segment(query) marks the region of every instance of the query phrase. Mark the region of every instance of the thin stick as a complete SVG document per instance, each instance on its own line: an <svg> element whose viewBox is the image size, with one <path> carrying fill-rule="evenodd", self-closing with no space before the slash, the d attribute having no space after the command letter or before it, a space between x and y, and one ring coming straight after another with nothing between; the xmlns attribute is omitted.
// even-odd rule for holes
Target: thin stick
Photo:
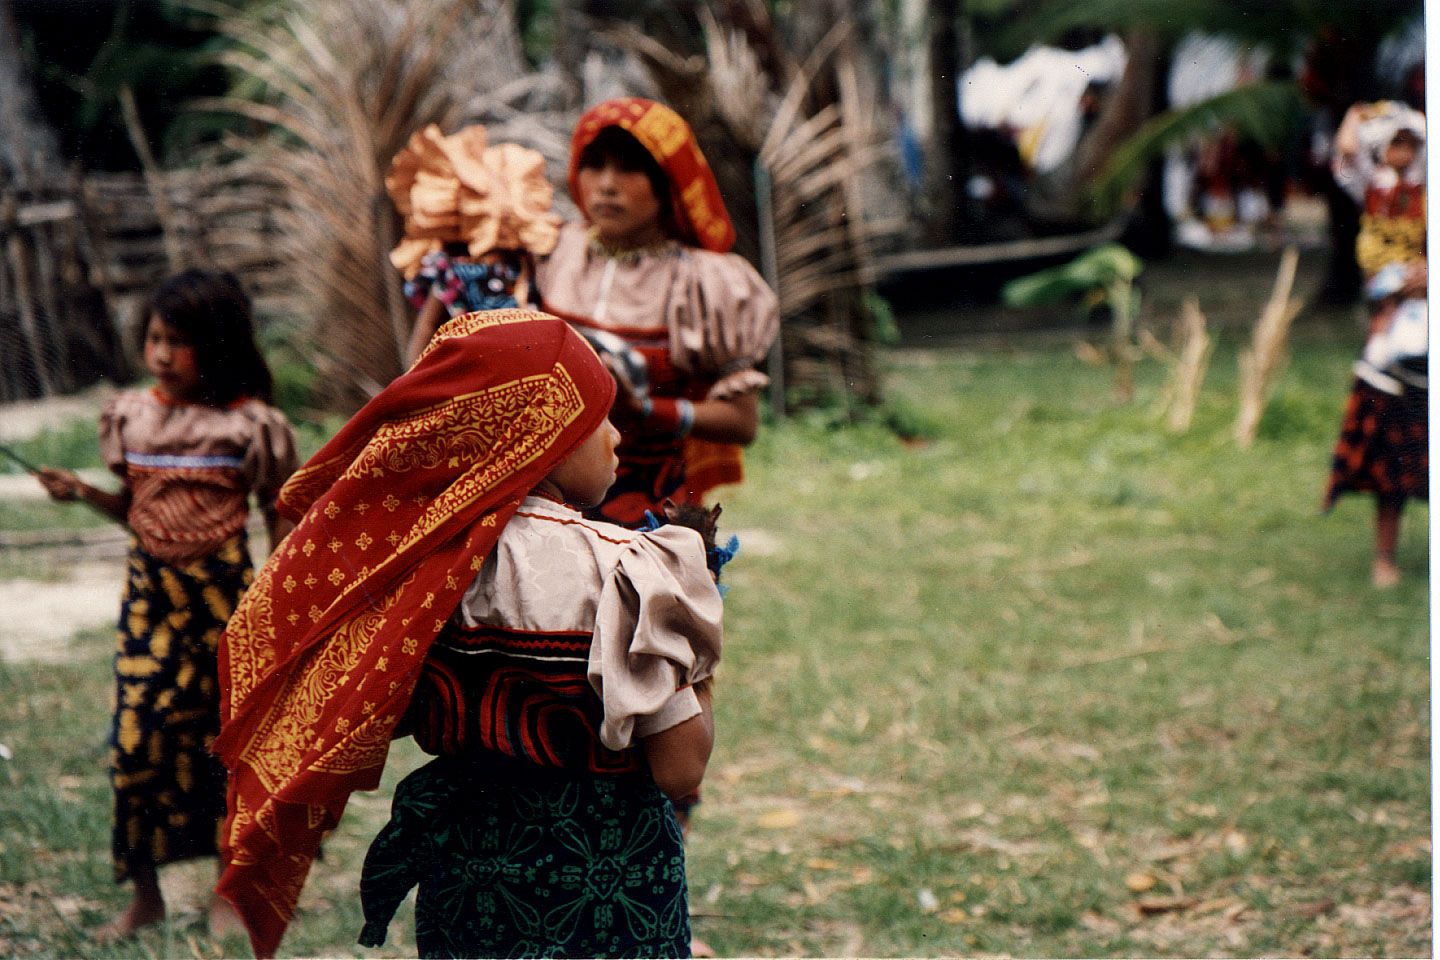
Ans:
<svg viewBox="0 0 1440 960"><path fill-rule="evenodd" d="M0 453L8 457L28 472L32 474L39 474L39 468L26 460L8 446L0 444Z"/></svg>
<svg viewBox="0 0 1440 960"><path fill-rule="evenodd" d="M8 457L32 475L38 477L40 473L40 468L25 459L8 446L0 444L0 454ZM72 502L78 502L83 504L108 519L115 519L109 513L102 508L77 495Z"/></svg>

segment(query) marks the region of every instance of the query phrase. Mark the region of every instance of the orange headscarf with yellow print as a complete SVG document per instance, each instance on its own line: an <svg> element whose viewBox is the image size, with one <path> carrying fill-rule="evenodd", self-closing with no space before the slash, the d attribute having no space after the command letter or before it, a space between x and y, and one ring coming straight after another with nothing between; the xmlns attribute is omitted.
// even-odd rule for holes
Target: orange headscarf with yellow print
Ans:
<svg viewBox="0 0 1440 960"><path fill-rule="evenodd" d="M216 890L239 909L259 958L275 954L323 834L337 825L351 791L377 787L393 731L407 704L423 658L523 497L600 424L614 399L615 383L586 342L558 318L530 311L504 310L458 316L442 327L415 365L367 404L283 487L278 509L298 525L264 565L227 626L221 645L222 729L214 747L231 772L221 849L226 869Z"/></svg>
<svg viewBox="0 0 1440 960"><path fill-rule="evenodd" d="M728 252L734 243L735 232L712 171L687 123L671 108L644 98L633 97L605 101L581 115L572 137L567 180L571 197L587 216L578 185L579 156L602 130L608 127L619 127L632 135L657 162L669 181L673 211L684 242L718 253Z"/></svg>

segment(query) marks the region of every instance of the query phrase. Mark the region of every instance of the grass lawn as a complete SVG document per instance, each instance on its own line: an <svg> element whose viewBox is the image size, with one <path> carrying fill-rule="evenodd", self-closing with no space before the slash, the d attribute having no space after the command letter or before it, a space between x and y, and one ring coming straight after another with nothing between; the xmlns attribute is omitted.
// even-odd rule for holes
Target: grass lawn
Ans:
<svg viewBox="0 0 1440 960"><path fill-rule="evenodd" d="M1140 365L1136 402L1115 407L1107 371L1083 365L1066 345L1005 349L896 350L886 356L892 413L928 438L906 443L876 422L836 430L820 415L769 426L750 453L748 483L726 496L722 530L741 534L742 554L727 570L727 647L716 695L718 742L688 850L695 932L724 955L1297 956L1429 956L1431 939L1427 508L1411 505L1401 541L1402 586L1384 593L1370 587L1372 504L1347 497L1329 517L1317 514L1357 338L1303 327L1254 448L1233 447L1235 343L1221 342L1192 431L1171 437L1150 410L1164 374L1153 361ZM101 952L86 936L127 897L109 882L109 797L104 770L110 643L103 633L78 639L72 664L0 664L0 955L216 956L242 948L209 942L193 904L141 938ZM403 908L382 951L353 945L361 924L354 878L366 844L385 816L390 784L418 761L402 744L382 792L358 797L313 874L282 955L398 956L414 951L410 910ZM198 887L213 874L206 863L183 881Z"/></svg>

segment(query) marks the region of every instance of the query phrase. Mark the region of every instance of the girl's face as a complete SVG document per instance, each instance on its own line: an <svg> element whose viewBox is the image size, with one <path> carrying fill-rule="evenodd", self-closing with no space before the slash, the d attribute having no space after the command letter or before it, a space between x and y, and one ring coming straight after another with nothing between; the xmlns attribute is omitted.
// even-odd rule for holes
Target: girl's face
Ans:
<svg viewBox="0 0 1440 960"><path fill-rule="evenodd" d="M147 370L156 378L160 392L176 402L189 402L199 398L200 376L195 360L195 349L189 338L177 328L167 323L157 314L152 314L147 324L144 345L144 359Z"/></svg>
<svg viewBox="0 0 1440 960"><path fill-rule="evenodd" d="M620 434L607 417L568 458L551 471L546 479L559 488L566 502L579 507L592 507L601 503L606 493L614 482L619 461L614 451L620 440Z"/></svg>
<svg viewBox="0 0 1440 960"><path fill-rule="evenodd" d="M1406 137L1396 137L1387 145L1384 158L1387 165L1396 170L1403 173L1414 161L1418 152L1416 140Z"/></svg>
<svg viewBox="0 0 1440 960"><path fill-rule="evenodd" d="M582 166L577 175L581 201L592 223L598 228L601 239L610 245L629 248L652 245L667 239L661 223L662 205L653 188L649 177L642 171L623 169L613 157L605 156L598 166Z"/></svg>

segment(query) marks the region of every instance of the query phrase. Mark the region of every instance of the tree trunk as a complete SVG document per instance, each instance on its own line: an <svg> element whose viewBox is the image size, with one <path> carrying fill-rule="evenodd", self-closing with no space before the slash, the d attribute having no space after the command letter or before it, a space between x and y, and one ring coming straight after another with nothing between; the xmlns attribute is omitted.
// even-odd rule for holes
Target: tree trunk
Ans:
<svg viewBox="0 0 1440 960"><path fill-rule="evenodd" d="M1163 41L1157 36L1141 31L1131 31L1124 40L1127 57L1125 69L1119 81L1105 99L1097 119L1082 135L1070 157L1057 168L1035 179L1026 203L1027 214L1034 221L1045 224L1051 229L1080 229L1093 225L1094 216L1086 201L1088 181L1102 169L1117 148L1156 112L1157 92L1162 82L1166 51Z"/></svg>
<svg viewBox="0 0 1440 960"><path fill-rule="evenodd" d="M1077 145L1075 173L1078 186L1082 186L1095 176L1120 144L1137 130L1153 114L1165 51L1163 41L1156 35L1141 31L1133 31L1124 38L1127 57L1125 69L1117 87L1106 101L1094 124Z"/></svg>
<svg viewBox="0 0 1440 960"><path fill-rule="evenodd" d="M10 1L0 0L0 88L5 91L0 103L0 183L9 182L24 187L32 180L59 171L61 165L57 140L54 134L41 118L28 79L25 75L19 41L19 33Z"/></svg>
<svg viewBox="0 0 1440 960"><path fill-rule="evenodd" d="M962 12L962 0L929 0L928 34L926 40L930 118L930 135L926 144L928 207L926 213L928 241L935 245L946 245L963 239L969 220L963 207L968 151L964 128L960 121L958 86L960 55L957 25Z"/></svg>
<svg viewBox="0 0 1440 960"><path fill-rule="evenodd" d="M554 36L554 55L570 99L573 103L583 106L580 102L582 95L582 71L585 49L584 0L551 0Z"/></svg>

